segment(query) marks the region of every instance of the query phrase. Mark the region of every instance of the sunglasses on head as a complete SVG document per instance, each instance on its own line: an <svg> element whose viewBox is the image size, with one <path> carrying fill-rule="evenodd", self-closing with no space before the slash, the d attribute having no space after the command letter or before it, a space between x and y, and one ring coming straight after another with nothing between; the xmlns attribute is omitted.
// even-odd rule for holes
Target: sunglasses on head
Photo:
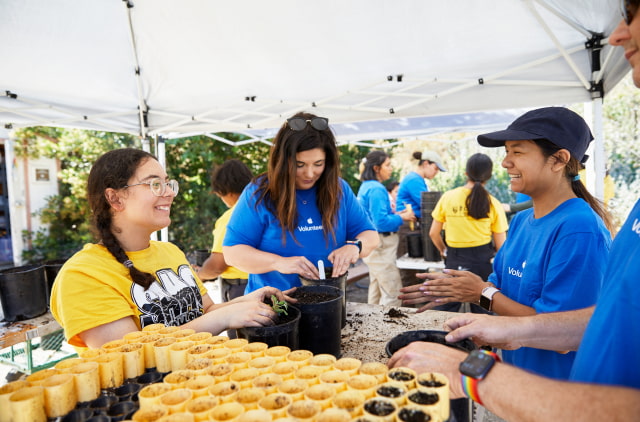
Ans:
<svg viewBox="0 0 640 422"><path fill-rule="evenodd" d="M295 131L301 131L305 129L308 123L315 129L320 131L328 128L328 118L320 117L314 117L310 119L306 119L302 117L293 117L286 120L289 128Z"/></svg>
<svg viewBox="0 0 640 422"><path fill-rule="evenodd" d="M627 25L630 25L633 20L635 15L637 12L638 4L638 0L621 0L620 5L621 13L624 20Z"/></svg>

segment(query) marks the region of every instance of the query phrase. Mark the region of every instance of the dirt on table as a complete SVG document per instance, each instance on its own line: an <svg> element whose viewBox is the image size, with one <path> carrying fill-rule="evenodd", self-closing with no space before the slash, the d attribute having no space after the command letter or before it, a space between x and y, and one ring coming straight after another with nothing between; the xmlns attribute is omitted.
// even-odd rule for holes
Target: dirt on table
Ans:
<svg viewBox="0 0 640 422"><path fill-rule="evenodd" d="M390 318L407 318L408 316L407 314L398 309L394 308L391 308L383 315Z"/></svg>

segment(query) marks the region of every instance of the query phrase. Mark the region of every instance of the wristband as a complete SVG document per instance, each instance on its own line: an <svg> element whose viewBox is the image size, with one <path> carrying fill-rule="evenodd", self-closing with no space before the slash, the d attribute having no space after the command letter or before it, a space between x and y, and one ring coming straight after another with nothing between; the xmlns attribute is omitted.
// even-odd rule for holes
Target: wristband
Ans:
<svg viewBox="0 0 640 422"><path fill-rule="evenodd" d="M479 372L470 377L469 374L461 373L461 386L464 393L467 397L479 404L483 405L478 393L478 382L485 378L487 374L495 362L500 362L499 356L493 352L481 349L477 350L474 350L470 355L461 365L461 370L465 364L475 365L478 363L470 361L477 361L478 354L491 356L492 361L483 364L484 367L476 368Z"/></svg>
<svg viewBox="0 0 640 422"><path fill-rule="evenodd" d="M344 243L349 244L350 244L358 247L358 252L361 253L362 249L362 242L360 239L356 239L354 240L348 240Z"/></svg>

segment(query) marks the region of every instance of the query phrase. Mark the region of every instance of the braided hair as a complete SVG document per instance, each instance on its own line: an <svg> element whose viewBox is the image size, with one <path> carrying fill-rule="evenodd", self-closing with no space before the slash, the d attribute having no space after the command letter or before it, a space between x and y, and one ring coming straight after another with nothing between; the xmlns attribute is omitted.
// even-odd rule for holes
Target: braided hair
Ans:
<svg viewBox="0 0 640 422"><path fill-rule="evenodd" d="M134 283L148 289L156 279L152 274L140 271L134 266L114 234L115 229L112 225L112 215L111 206L105 195L106 188L119 189L124 187L135 173L138 167L150 159L157 160L154 156L144 151L131 148L124 148L110 151L102 155L93 165L89 174L87 186L87 196L92 215L92 226L95 236L120 263L127 268Z"/></svg>

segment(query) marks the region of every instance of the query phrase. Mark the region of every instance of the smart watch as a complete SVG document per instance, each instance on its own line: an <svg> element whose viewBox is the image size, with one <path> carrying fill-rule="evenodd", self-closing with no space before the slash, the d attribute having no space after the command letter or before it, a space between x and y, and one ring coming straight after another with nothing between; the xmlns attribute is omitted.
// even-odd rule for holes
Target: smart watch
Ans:
<svg viewBox="0 0 640 422"><path fill-rule="evenodd" d="M461 382L462 388L465 394L474 401L482 405L478 392L477 387L478 382L485 378L494 365L496 361L500 361L499 356L493 352L481 349L471 351L464 361L460 363L459 368L461 375Z"/></svg>
<svg viewBox="0 0 640 422"><path fill-rule="evenodd" d="M356 239L354 240L348 240L347 239L346 244L351 244L357 246L358 248L359 254L362 250L362 242L360 239Z"/></svg>
<svg viewBox="0 0 640 422"><path fill-rule="evenodd" d="M480 299L480 306L486 310L491 311L492 309L493 296L500 290L492 286L488 286L490 287L485 287L482 291Z"/></svg>

